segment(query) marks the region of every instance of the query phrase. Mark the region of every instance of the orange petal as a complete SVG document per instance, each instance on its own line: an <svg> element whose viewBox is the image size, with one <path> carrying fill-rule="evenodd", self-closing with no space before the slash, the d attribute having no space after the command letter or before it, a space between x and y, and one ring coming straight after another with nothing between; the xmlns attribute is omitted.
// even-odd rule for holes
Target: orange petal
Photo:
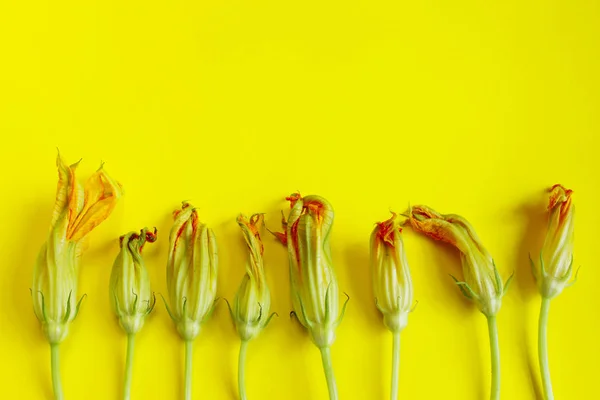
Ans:
<svg viewBox="0 0 600 400"><path fill-rule="evenodd" d="M392 212L392 217L385 221L381 222L377 222L377 229L376 234L378 239L390 246L393 247L394 245L395 236L396 232L402 232L402 228L396 223L397 215Z"/></svg>
<svg viewBox="0 0 600 400"><path fill-rule="evenodd" d="M275 236L277 240L278 240L285 246L287 246L287 237L285 233L281 232L276 232L268 231Z"/></svg>
<svg viewBox="0 0 600 400"><path fill-rule="evenodd" d="M73 221L69 226L67 234L68 239L74 241L80 240L94 228L105 220L110 215L122 193L122 189L120 184L112 179L101 167L97 172L92 175L87 181L84 188L84 199L83 206L81 210ZM70 211L75 210L70 207Z"/></svg>

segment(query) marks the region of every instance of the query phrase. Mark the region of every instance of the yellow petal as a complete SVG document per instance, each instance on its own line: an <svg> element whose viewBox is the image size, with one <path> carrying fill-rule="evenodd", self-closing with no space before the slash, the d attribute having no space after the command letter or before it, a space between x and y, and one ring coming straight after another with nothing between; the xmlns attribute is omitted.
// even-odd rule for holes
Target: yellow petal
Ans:
<svg viewBox="0 0 600 400"><path fill-rule="evenodd" d="M68 220L71 221L75 218L79 211L82 198L80 186L76 180L75 171L79 163L80 162L68 166L58 153L56 163L59 177L58 182L55 202L52 219L51 226L54 227L63 213L69 210ZM73 215L72 209L75 210L75 214Z"/></svg>
<svg viewBox="0 0 600 400"><path fill-rule="evenodd" d="M85 182L83 207L74 219L70 219L67 235L68 240L76 241L81 239L110 215L122 193L121 185L110 177L102 167ZM74 195L69 208L70 213L74 212L77 205L76 199L76 195Z"/></svg>

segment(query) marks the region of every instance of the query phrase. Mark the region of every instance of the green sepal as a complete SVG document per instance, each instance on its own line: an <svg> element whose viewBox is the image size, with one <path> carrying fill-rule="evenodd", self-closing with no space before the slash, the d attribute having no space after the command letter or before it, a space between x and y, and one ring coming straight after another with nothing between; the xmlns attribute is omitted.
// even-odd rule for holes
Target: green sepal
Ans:
<svg viewBox="0 0 600 400"><path fill-rule="evenodd" d="M506 294L513 279L515 273L514 270L506 281L504 285L504 289L502 295L503 296Z"/></svg>
<svg viewBox="0 0 600 400"><path fill-rule="evenodd" d="M63 323L67 323L69 319L71 311L71 306L70 302L72 295L72 291L70 291L69 294L67 301L67 305L65 315L63 319Z"/></svg>
<svg viewBox="0 0 600 400"><path fill-rule="evenodd" d="M80 308L82 304L83 299L88 296L86 295L88 294L83 294L79 300L76 306L76 310L75 315L73 319L74 320L76 319L80 311Z"/></svg>
<svg viewBox="0 0 600 400"><path fill-rule="evenodd" d="M150 314L154 309L156 305L156 296L154 292L153 293L153 300L152 302L148 301L148 306L147 310L145 314L146 315Z"/></svg>
<svg viewBox="0 0 600 400"><path fill-rule="evenodd" d="M160 294L160 295L162 299L169 316L176 324L177 322L177 321L173 315L168 305L166 300L162 294Z"/></svg>
<svg viewBox="0 0 600 400"><path fill-rule="evenodd" d="M273 312L268 318L264 324L263 323L262 329L266 328L269 324L274 316L275 316L279 317L277 313L278 312Z"/></svg>
<svg viewBox="0 0 600 400"><path fill-rule="evenodd" d="M497 292L497 295L502 295L504 292L503 284L502 279L498 270L495 264L494 260L492 260L492 262L495 278L495 284Z"/></svg>
<svg viewBox="0 0 600 400"><path fill-rule="evenodd" d="M345 291L344 294L347 297L342 307L342 309L340 315L335 323L335 325L336 327L340 325L345 314L346 308L348 303L350 299L350 297Z"/></svg>
<svg viewBox="0 0 600 400"><path fill-rule="evenodd" d="M454 280L456 284L459 288L465 297L466 297L471 300L478 300L479 296L473 291L467 283L462 281L458 281L458 279L452 275L450 275Z"/></svg>
<svg viewBox="0 0 600 400"><path fill-rule="evenodd" d="M218 301L221 299L217 297L214 301L212 306L211 307L211 308L207 314L203 319L200 324L204 324L213 314L218 304Z"/></svg>

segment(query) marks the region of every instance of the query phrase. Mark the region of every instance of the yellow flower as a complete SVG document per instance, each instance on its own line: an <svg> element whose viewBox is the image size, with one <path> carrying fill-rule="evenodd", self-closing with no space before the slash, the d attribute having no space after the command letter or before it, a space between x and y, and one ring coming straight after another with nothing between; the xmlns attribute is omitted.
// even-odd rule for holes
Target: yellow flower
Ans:
<svg viewBox="0 0 600 400"><path fill-rule="evenodd" d="M371 267L373 288L377 307L383 313L385 326L392 332L399 332L406 326L408 314L411 310L413 302L413 289L409 266L404 249L404 245L401 234L402 230L398 223L396 214L392 213L392 217L386 221L377 223L371 235Z"/></svg>
<svg viewBox="0 0 600 400"><path fill-rule="evenodd" d="M267 325L274 314L269 317L270 305L270 293L265 276L263 259L264 247L261 240L259 230L264 223L264 216L260 214L255 214L249 219L243 215L238 215L237 222L242 230L249 253L249 259L246 266L246 273L236 294L232 309L230 308L231 315L242 341L246 341L252 339Z"/></svg>
<svg viewBox="0 0 600 400"><path fill-rule="evenodd" d="M167 286L170 302L169 314L175 323L179 333L184 340L190 341L196 338L200 331L201 326L210 315L216 300L218 260L216 239L212 230L199 221L197 210L188 203L184 203L181 210L174 211L174 224L171 230L169 239L170 243L167 270Z"/></svg>
<svg viewBox="0 0 600 400"><path fill-rule="evenodd" d="M411 224L413 228L435 239L451 244L460 251L464 282L460 282L453 277L466 297L474 301L485 316L493 316L499 311L502 298L509 285L512 275L504 285L498 271L490 254L484 247L470 223L460 216L452 214L443 215L425 206L416 206L411 208L409 218Z"/></svg>
<svg viewBox="0 0 600 400"><path fill-rule="evenodd" d="M81 300L77 302L77 285L83 240L87 234L109 216L122 194L122 187L106 173L102 166L88 179L83 187L76 179L75 172L79 162L68 167L58 155L57 160L59 179L51 226L47 241L40 250L34 270L32 293L35 314L40 321L45 335L51 344L58 344L67 336L69 323L76 317Z"/></svg>
<svg viewBox="0 0 600 400"><path fill-rule="evenodd" d="M110 298L113 309L117 316L120 324L128 335L137 333L142 327L146 317L154 308L155 300L151 291L149 275L141 254L145 243L156 241L156 228L153 232L144 227L139 233L131 232L120 237L120 245L121 249L113 265L110 281Z"/></svg>
<svg viewBox="0 0 600 400"><path fill-rule="evenodd" d="M540 255L540 264L538 268L532 260L532 269L542 296L546 298L552 298L561 293L565 287L569 286L573 273L574 214L574 207L572 203L572 191L558 184L551 187L548 210L549 216L547 234Z"/></svg>

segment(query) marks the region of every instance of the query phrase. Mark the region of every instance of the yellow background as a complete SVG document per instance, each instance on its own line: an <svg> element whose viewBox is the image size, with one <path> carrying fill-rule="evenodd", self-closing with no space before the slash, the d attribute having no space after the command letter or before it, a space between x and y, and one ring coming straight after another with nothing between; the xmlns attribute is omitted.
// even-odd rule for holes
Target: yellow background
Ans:
<svg viewBox="0 0 600 400"><path fill-rule="evenodd" d="M154 290L165 294L165 265L171 214L185 198L200 208L201 218L214 228L220 245L219 295L232 299L241 278L246 255L235 218L238 213L265 212L270 229L278 228L284 196L296 190L326 196L337 210L331 246L341 288L352 298L332 352L341 399L388 399L392 340L374 306L368 267L368 238L374 222L388 218L388 209L403 211L409 202L463 215L473 223L505 279L514 270L517 274L499 315L503 399L535 399L540 389L535 340L539 300L529 269L527 252L538 253L545 229L546 187L559 182L574 190L577 210L575 263L582 266L578 283L552 302L549 330L550 362L557 400L593 398L600 370L599 273L598 260L600 130L600 4L596 1L289 1L1 1L0 5L0 164L2 191L0 214L0 373L3 399L50 399L49 351L33 313L29 291L34 260L49 227L56 183L54 161L57 146L70 163L82 157L80 180L88 176L104 159L108 172L123 184L126 194L111 217L91 234L91 246L84 256L80 292L89 295L61 350L63 382L67 399L116 399L120 395L126 341L109 308L107 285L120 234L147 226L157 226L160 240L145 251ZM456 252L406 230L405 239L419 304L402 336L401 399L486 399L489 391L489 351L485 319L454 287L447 273L461 273ZM290 309L286 251L266 233L266 262L274 309L281 315L249 348L247 372L249 399L326 399L326 388L318 352L303 332L286 317ZM183 347L161 303L137 339L132 399L181 399ZM235 399L238 341L223 303L195 344L194 390L196 399Z"/></svg>

